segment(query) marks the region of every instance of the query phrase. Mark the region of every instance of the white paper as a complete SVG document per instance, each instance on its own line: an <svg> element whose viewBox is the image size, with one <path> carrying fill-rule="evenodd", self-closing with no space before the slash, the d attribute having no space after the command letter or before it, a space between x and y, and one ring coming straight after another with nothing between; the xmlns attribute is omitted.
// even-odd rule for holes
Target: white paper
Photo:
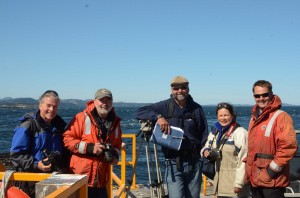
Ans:
<svg viewBox="0 0 300 198"><path fill-rule="evenodd" d="M182 141L184 138L183 136L184 132L183 130L177 127L171 126L171 130L170 134L166 134L164 133L160 130L160 126L156 123L154 128L153 133L150 140L151 141L156 144L158 144L164 147L175 150L179 150L181 146Z"/></svg>

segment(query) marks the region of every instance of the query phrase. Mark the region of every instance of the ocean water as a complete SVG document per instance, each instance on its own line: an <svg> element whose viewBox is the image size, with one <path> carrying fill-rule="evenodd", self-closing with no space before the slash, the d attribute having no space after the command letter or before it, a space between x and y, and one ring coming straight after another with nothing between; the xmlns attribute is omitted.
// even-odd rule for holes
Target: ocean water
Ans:
<svg viewBox="0 0 300 198"><path fill-rule="evenodd" d="M9 152L11 141L13 134L13 130L17 123L17 118L21 117L24 113L37 110L36 109L24 108L0 108L0 153L5 153ZM140 128L140 124L135 118L135 114L137 110L141 105L137 104L115 106L116 113L122 118L121 125L124 134L133 134L137 135ZM138 184L149 184L148 177L148 172L146 160L147 159L146 154L145 148L146 142L142 140L142 150L141 148L136 168L137 177L136 178ZM242 126L247 129L250 118L250 114L251 106L235 106L234 108L237 116L237 120L240 124ZM300 129L300 106L284 106L282 109L290 114L294 122L295 129ZM63 117L66 122L69 122L75 114L83 110L85 107L77 107L79 108L63 109L59 109L59 115ZM215 113L215 106L203 106L203 108L207 118L209 127L214 125L213 124L217 121ZM127 155L128 160L131 160L131 143L127 139L122 140L126 143L128 152ZM158 157L160 161L160 165L163 175L164 171L163 158L160 151L160 148L158 145ZM128 166L127 179L130 179L132 174L132 170L130 166ZM142 138L141 135L137 137L137 149ZM114 170L118 176L120 170L117 166ZM150 149L153 149L151 142L150 144ZM151 174L155 171L150 171Z"/></svg>

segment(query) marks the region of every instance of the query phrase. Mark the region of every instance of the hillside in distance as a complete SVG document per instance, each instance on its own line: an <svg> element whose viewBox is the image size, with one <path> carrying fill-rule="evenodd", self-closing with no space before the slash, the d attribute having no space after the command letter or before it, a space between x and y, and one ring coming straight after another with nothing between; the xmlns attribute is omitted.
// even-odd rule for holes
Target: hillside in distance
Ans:
<svg viewBox="0 0 300 198"><path fill-rule="evenodd" d="M32 107L37 108L39 103L39 101L35 99L31 98L16 98L7 97L0 99L0 107L13 108L28 108ZM89 99L84 100L76 99L61 99L60 107L61 109L65 109L77 107L82 108L86 106L87 101L91 100ZM114 102L114 106L116 107L137 106L143 106L148 104L150 103L138 103L118 102ZM251 106L254 104L233 104L236 106ZM283 106L299 106L285 103L283 103ZM209 105L202 105L205 106L214 106L217 104L211 104Z"/></svg>
<svg viewBox="0 0 300 198"><path fill-rule="evenodd" d="M7 108L38 108L39 101L35 99L31 98L17 98L5 97L7 98L0 99L0 107ZM84 100L76 99L61 99L60 106L61 109L75 108L84 108L89 100L89 99ZM117 107L136 106L140 106L148 104L146 103L130 103L118 102L114 102L114 106Z"/></svg>

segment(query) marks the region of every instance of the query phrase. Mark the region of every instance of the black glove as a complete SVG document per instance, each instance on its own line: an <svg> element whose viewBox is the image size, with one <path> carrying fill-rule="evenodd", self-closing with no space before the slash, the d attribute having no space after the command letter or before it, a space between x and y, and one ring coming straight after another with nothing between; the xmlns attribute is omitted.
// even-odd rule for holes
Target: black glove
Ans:
<svg viewBox="0 0 300 198"><path fill-rule="evenodd" d="M272 179L276 179L279 175L279 172L277 172L273 171L269 166L267 169L267 172Z"/></svg>

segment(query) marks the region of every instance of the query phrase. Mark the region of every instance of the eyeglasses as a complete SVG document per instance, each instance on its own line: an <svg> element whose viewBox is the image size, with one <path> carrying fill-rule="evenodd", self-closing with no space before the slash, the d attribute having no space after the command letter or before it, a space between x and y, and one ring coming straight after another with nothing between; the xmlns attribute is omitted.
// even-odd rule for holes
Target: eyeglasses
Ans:
<svg viewBox="0 0 300 198"><path fill-rule="evenodd" d="M268 97L270 96L270 92L266 92L268 93L258 94L257 94L252 95L256 98L260 98L262 95L263 98Z"/></svg>
<svg viewBox="0 0 300 198"><path fill-rule="evenodd" d="M187 86L173 86L172 89L176 91L180 90L178 89L185 90L187 89Z"/></svg>
<svg viewBox="0 0 300 198"><path fill-rule="evenodd" d="M52 90L47 90L47 92L46 90L42 96L45 96L47 94L55 94L53 95L58 96L58 93L56 91Z"/></svg>

